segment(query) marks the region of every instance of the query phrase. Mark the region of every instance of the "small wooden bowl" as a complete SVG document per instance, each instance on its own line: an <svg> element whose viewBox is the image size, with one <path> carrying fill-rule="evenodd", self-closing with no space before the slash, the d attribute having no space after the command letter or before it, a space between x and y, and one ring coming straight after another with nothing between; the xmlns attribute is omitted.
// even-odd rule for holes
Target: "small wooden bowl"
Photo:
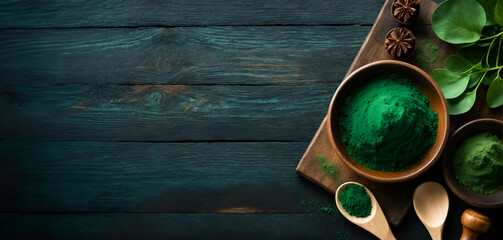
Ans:
<svg viewBox="0 0 503 240"><path fill-rule="evenodd" d="M488 131L496 135L501 139L503 136L503 121L494 119L484 118L486 119L480 119L474 120L464 125L454 132L448 143L443 157L442 166L443 173L446 183L453 193L466 203L476 207L485 208L494 208L503 206L503 189L491 195L485 195L473 192L462 184L458 182L455 176L455 172L453 166L453 157L459 145L466 139L476 134Z"/></svg>
<svg viewBox="0 0 503 240"><path fill-rule="evenodd" d="M329 134L329 138L338 156L347 166L358 174L369 179L380 182L402 182L410 180L418 176L430 168L439 158L446 144L449 131L450 120L446 102L441 91L438 86L429 75L417 67L407 63L395 60L383 60L368 64L356 70L352 73L341 83L333 97L328 111L327 124ZM403 171L390 172L368 169L353 159L348 153L341 139L339 127L339 113L345 99L355 89L361 86L366 82L374 78L390 73L394 73L410 79L426 96L430 101L430 108L438 114L438 124L436 140L434 144L427 152L424 158L420 159L411 167Z"/></svg>

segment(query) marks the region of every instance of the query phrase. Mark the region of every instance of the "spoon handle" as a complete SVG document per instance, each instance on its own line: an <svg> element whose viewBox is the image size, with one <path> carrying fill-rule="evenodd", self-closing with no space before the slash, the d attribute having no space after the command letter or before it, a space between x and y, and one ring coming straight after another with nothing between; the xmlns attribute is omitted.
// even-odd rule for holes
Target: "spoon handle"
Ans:
<svg viewBox="0 0 503 240"><path fill-rule="evenodd" d="M381 238L381 240L396 240L396 239L390 229L386 234L386 235Z"/></svg>
<svg viewBox="0 0 503 240"><path fill-rule="evenodd" d="M490 227L490 218L482 214L471 209L466 209L463 213L461 217L461 222L463 226L463 231L460 240L476 240L480 233L483 233L488 231Z"/></svg>
<svg viewBox="0 0 503 240"><path fill-rule="evenodd" d="M443 227L444 225L442 224L441 226L433 228L429 228L427 227L428 232L429 232L432 239L433 240L442 240L442 235Z"/></svg>

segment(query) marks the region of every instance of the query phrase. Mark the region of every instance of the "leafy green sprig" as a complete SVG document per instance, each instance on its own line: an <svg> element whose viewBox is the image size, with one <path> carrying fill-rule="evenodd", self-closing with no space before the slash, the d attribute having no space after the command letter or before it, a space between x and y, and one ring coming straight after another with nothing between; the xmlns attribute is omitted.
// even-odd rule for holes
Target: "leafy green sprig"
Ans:
<svg viewBox="0 0 503 240"><path fill-rule="evenodd" d="M431 75L441 89L447 101L450 114L456 115L468 112L474 105L478 88L482 84L489 85L486 96L489 107L494 108L503 105L503 6L503 0L447 0L437 6L432 17L432 27L437 36L441 39L455 45L458 49L458 53L448 57L445 62L445 68L432 70Z"/></svg>

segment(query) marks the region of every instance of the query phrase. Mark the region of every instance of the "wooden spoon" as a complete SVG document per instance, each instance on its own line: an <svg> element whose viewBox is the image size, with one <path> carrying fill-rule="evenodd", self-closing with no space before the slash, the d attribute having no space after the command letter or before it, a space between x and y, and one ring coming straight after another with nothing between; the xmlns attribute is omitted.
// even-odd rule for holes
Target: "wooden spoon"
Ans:
<svg viewBox="0 0 503 240"><path fill-rule="evenodd" d="M414 208L419 218L425 226L433 240L442 240L442 232L449 208L449 199L445 188L441 185L435 182L425 182L416 188L413 197L413 202Z"/></svg>
<svg viewBox="0 0 503 240"><path fill-rule="evenodd" d="M478 212L471 209L468 209L463 212L461 219L461 222L463 226L463 231L460 240L476 240L480 233L484 233L488 231L490 227L490 218Z"/></svg>
<svg viewBox="0 0 503 240"><path fill-rule="evenodd" d="M341 214L347 219L351 222L359 226L373 234L377 237L382 240L396 240L391 230L383 212L373 194L366 187L359 183L355 182L347 182L341 185L340 185L336 192L335 197L336 204ZM360 218L353 216L349 215L346 211L342 206L340 200L338 199L338 195L340 191L351 184L356 184L365 187L366 190L371 199L372 205L372 209L370 215L364 218Z"/></svg>

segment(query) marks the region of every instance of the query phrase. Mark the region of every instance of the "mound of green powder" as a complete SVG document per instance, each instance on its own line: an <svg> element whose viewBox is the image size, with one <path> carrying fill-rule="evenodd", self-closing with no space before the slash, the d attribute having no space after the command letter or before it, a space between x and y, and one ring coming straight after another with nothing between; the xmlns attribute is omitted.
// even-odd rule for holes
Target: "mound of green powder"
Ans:
<svg viewBox="0 0 503 240"><path fill-rule="evenodd" d="M463 141L456 151L453 158L453 165L456 177L459 182L472 190L472 191L484 194L492 194L503 189L503 145L495 134L494 136L489 132L485 132L473 136Z"/></svg>
<svg viewBox="0 0 503 240"><path fill-rule="evenodd" d="M429 100L418 87L414 86L410 80L395 74L391 74L372 79L347 97L340 111L340 128L342 140L348 152L357 162L370 169L385 171L398 171L407 169L423 156L435 142L438 123L438 116L429 106Z"/></svg>
<svg viewBox="0 0 503 240"><path fill-rule="evenodd" d="M338 198L342 206L349 215L361 218L368 217L371 213L372 207L371 198L367 193L364 187L356 184L350 184L342 189L338 195Z"/></svg>

